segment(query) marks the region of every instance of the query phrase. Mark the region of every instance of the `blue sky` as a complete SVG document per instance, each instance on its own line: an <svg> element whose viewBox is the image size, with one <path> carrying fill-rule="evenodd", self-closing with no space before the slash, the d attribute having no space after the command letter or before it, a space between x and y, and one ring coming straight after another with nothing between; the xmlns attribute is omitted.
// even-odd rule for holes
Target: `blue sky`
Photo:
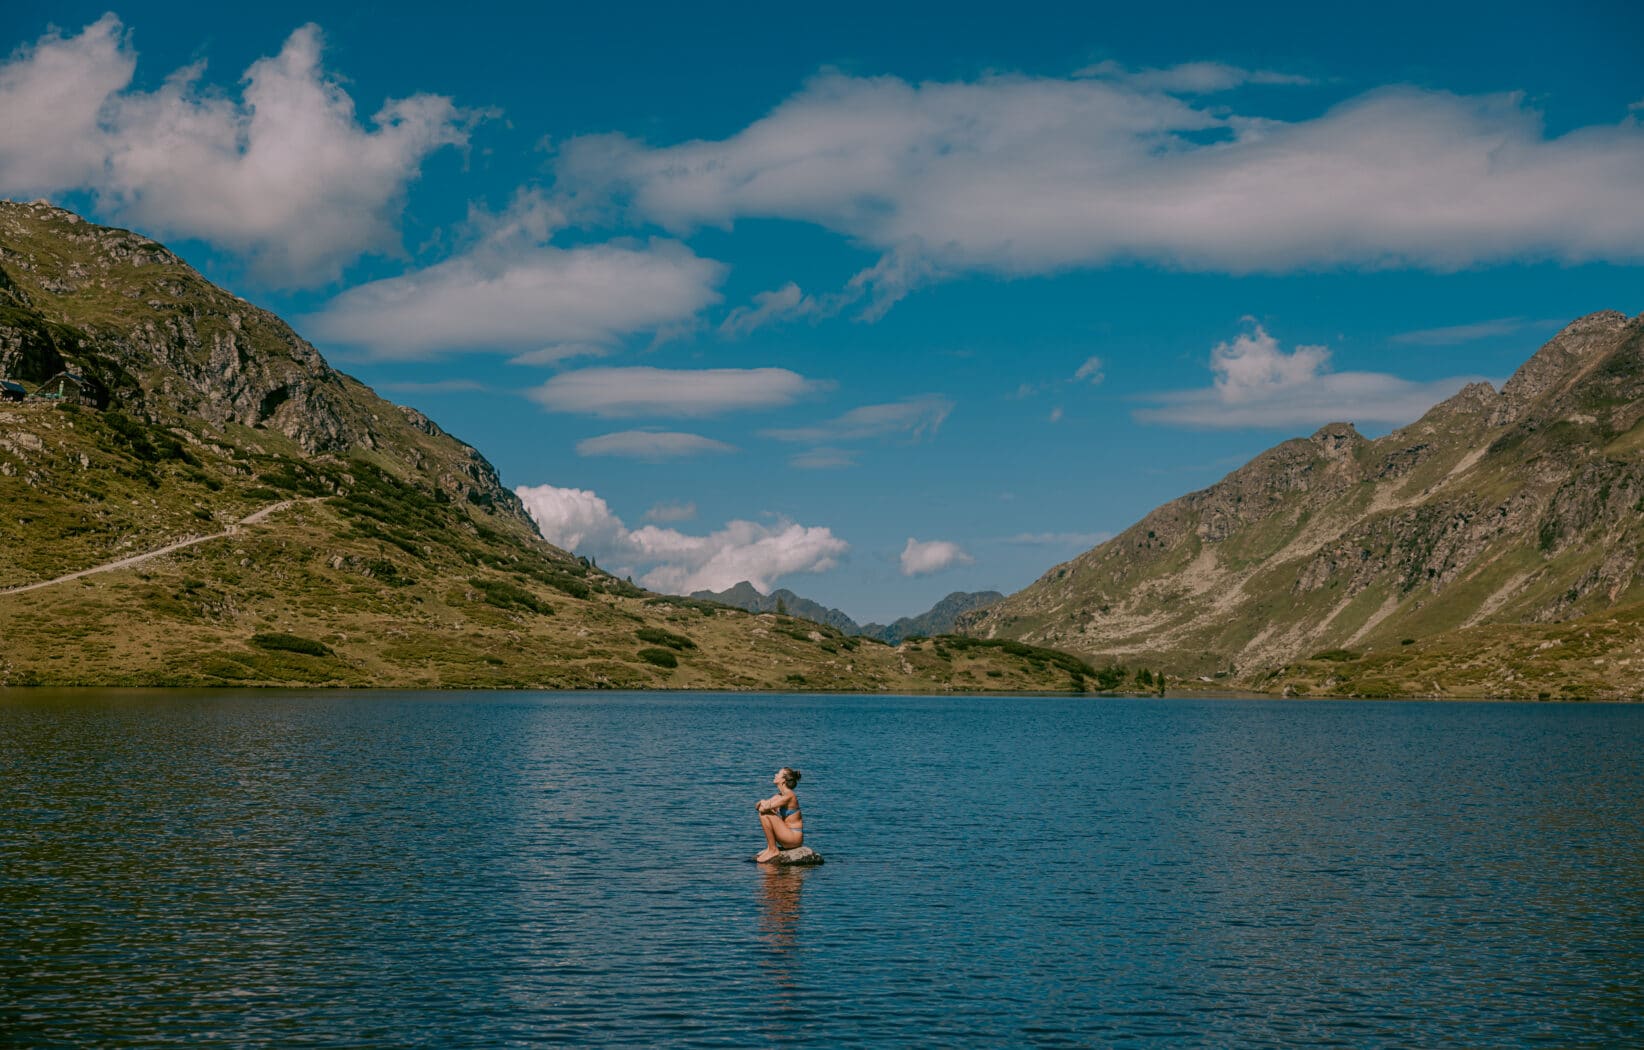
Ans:
<svg viewBox="0 0 1644 1050"><path fill-rule="evenodd" d="M1499 382L1564 322L1597 309L1644 311L1644 15L1636 4L1379 5L1350 13L1309 6L1174 5L1161 17L1131 5L839 5L799 12L749 5L533 11L470 5L44 5L25 2L0 12L0 195L53 201L160 238L218 282L290 319L333 363L476 445L524 495L550 537L660 590L783 585L869 621L916 613L950 590L1015 589L1169 499L1212 482L1265 447L1341 418L1380 435L1476 377Z"/></svg>

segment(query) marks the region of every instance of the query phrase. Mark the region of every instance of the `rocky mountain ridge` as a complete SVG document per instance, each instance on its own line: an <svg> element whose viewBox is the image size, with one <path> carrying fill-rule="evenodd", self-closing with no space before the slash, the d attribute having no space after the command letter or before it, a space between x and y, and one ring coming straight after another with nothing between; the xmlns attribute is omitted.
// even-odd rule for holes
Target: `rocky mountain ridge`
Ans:
<svg viewBox="0 0 1644 1050"><path fill-rule="evenodd" d="M1410 425L1371 441L1345 422L1269 449L1214 485L1159 507L1114 539L1050 570L1028 588L960 622L968 633L1048 644L1093 659L1145 660L1194 678L1267 687L1279 673L1322 653L1331 657L1317 682L1343 681L1355 662L1374 652L1386 680L1398 682L1396 653L1416 654L1459 631L1498 625L1548 625L1606 616L1644 602L1644 320L1605 310L1573 321L1531 357L1498 392L1487 384L1472 384ZM1506 663L1469 687L1499 695L1563 695L1560 689L1626 695L1625 672L1600 674L1586 686L1560 680L1534 688Z"/></svg>
<svg viewBox="0 0 1644 1050"><path fill-rule="evenodd" d="M748 581L742 581L732 587L718 592L704 590L692 593L691 598L714 601L753 612L781 612L833 627L848 635L859 635L898 645L907 639L952 633L959 618L963 613L987 607L1005 596L997 591L951 592L928 610L916 616L900 618L890 625L873 623L859 624L843 612L805 598L786 588L778 588L766 596Z"/></svg>

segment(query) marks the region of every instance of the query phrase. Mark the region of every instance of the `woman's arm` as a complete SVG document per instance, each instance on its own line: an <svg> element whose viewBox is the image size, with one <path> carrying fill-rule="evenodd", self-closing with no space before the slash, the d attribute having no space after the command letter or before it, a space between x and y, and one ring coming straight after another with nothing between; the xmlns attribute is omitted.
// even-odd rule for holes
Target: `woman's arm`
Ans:
<svg viewBox="0 0 1644 1050"><path fill-rule="evenodd" d="M793 802L795 796L792 790L784 790L779 793L757 803L756 808L759 812L773 812Z"/></svg>

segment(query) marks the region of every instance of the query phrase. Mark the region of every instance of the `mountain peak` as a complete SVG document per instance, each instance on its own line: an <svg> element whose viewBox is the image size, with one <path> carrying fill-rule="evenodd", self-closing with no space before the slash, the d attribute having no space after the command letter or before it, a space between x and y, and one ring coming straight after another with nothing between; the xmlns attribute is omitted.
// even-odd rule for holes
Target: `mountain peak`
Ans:
<svg viewBox="0 0 1644 1050"><path fill-rule="evenodd" d="M1631 323L1625 314L1614 310L1602 310L1584 316L1569 323L1524 363L1502 388L1502 423L1520 419L1532 405L1550 394L1569 387L1595 361L1614 348L1617 335Z"/></svg>

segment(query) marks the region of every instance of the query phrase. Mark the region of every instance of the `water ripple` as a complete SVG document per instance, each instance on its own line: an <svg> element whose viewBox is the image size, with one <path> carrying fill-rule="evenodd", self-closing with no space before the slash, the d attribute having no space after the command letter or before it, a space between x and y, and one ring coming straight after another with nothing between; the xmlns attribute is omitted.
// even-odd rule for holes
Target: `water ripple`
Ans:
<svg viewBox="0 0 1644 1050"><path fill-rule="evenodd" d="M721 1047L806 1039L833 1045L1637 1046L1644 989L1644 709L1624 707L834 697L38 692L0 694L0 1043L23 1046L527 1046L599 1043ZM808 841L829 858L822 869L771 871L744 862L762 843L749 808L784 762L802 767Z"/></svg>

